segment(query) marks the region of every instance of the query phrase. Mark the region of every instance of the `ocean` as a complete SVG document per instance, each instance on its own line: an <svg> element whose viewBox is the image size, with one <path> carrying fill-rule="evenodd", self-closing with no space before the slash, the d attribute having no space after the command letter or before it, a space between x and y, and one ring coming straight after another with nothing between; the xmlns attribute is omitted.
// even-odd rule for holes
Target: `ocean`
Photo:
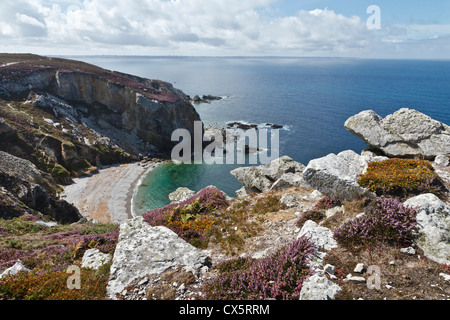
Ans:
<svg viewBox="0 0 450 320"><path fill-rule="evenodd" d="M437 120L450 124L450 61L426 60L374 60L343 58L279 58L219 57L183 57L77 56L72 58L94 64L107 69L128 73L151 79L157 79L169 82L192 97L196 95L211 95L224 97L223 101L194 105L205 125L224 127L227 123L237 121L259 124L273 123L285 126L280 132L280 156L287 155L306 165L310 160L346 150L362 151L366 146L362 140L346 131L344 124L348 118L364 110L372 109L383 117L402 108L412 108L424 113ZM242 186L229 172L239 165L170 165L160 166L144 178L134 201L135 214L142 214L152 209L161 207L169 203L168 194L180 187L187 187L196 191L213 184L231 196Z"/></svg>

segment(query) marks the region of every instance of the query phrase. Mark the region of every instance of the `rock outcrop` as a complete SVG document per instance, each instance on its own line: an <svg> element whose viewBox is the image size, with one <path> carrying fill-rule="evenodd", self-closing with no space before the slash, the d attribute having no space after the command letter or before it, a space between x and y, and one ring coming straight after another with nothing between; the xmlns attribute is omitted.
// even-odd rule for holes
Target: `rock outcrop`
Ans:
<svg viewBox="0 0 450 320"><path fill-rule="evenodd" d="M30 270L24 266L21 260L18 260L13 266L7 269L3 272L0 275L0 279L1 279L6 276L12 276L17 274L21 272L30 272Z"/></svg>
<svg viewBox="0 0 450 320"><path fill-rule="evenodd" d="M195 191L193 191L189 189L184 187L180 187L175 191L173 193L169 194L169 198L172 203L177 203L182 202L188 199L196 194Z"/></svg>
<svg viewBox="0 0 450 320"><path fill-rule="evenodd" d="M287 156L285 156L268 163L270 164L254 167L243 167L235 169L231 173L244 187L245 193L249 194L254 192L259 193L268 191L274 188L281 188L279 189L295 186L307 186L303 180L301 174L305 167L304 165ZM242 195L244 193L240 192L238 193Z"/></svg>
<svg viewBox="0 0 450 320"><path fill-rule="evenodd" d="M381 161L388 158L368 155L362 156L351 150L347 150L337 154L330 154L325 157L310 161L303 173L303 179L313 187L325 195L336 200L352 200L361 197L374 197L375 195L367 189L360 186L357 182L361 174L366 172L369 162L374 161Z"/></svg>
<svg viewBox="0 0 450 320"><path fill-rule="evenodd" d="M450 127L423 114L418 111L404 108L385 118L384 119L372 110L364 111L348 119L345 124L345 128L362 139L372 148L380 150L389 157L408 157L421 156L432 159L437 156L443 154L450 154Z"/></svg>
<svg viewBox="0 0 450 320"><path fill-rule="evenodd" d="M59 223L71 223L79 221L82 217L77 208L63 200L59 200L56 196L55 183L50 175L40 171L29 161L15 157L7 153L0 151L0 197L1 201L0 218L9 219L19 217L26 213L37 215L44 215L52 218Z"/></svg>
<svg viewBox="0 0 450 320"><path fill-rule="evenodd" d="M417 216L416 216L419 234L418 238L415 240L417 244L424 252L427 257L432 260L442 264L450 264L450 207L443 202L436 196L432 194L423 194L410 199L404 202L405 206L413 208L417 210Z"/></svg>
<svg viewBox="0 0 450 320"><path fill-rule="evenodd" d="M191 272L195 275L200 274L200 269L209 265L209 259L203 252L189 244L180 238L172 231L164 227L152 227L141 217L126 221L121 225L118 243L115 251L108 284L107 289L108 296L112 299L116 299L116 294L121 294L125 287L137 279L150 275L161 274L170 268L174 268L182 266L185 271Z"/></svg>
<svg viewBox="0 0 450 320"><path fill-rule="evenodd" d="M112 258L111 254L107 254L103 253L98 249L88 249L84 254L82 259L82 263L81 267L84 268L97 270L104 265L108 263L112 260Z"/></svg>

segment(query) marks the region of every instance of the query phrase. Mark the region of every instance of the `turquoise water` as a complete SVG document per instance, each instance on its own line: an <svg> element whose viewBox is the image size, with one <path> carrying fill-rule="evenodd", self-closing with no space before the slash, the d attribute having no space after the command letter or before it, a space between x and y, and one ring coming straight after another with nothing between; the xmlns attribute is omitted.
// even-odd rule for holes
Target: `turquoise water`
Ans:
<svg viewBox="0 0 450 320"><path fill-rule="evenodd" d="M192 58L170 57L75 57L81 60L109 69L133 74L148 78L167 81L191 96L207 94L227 97L223 100L195 106L206 125L224 126L227 122L240 121L259 124L272 123L285 125L286 129L280 131L280 155L288 155L305 165L312 159L349 149L359 152L366 147L362 141L345 130L344 124L347 119L363 110L372 109L383 117L404 107L416 109L446 124L450 124L450 61L386 60L376 60L321 58ZM228 173L238 166L220 165L188 165L178 166L171 165L158 168L145 178L136 198L135 207L138 214L168 204L168 194L182 185L196 191L210 185L215 185L232 196L242 186Z"/></svg>

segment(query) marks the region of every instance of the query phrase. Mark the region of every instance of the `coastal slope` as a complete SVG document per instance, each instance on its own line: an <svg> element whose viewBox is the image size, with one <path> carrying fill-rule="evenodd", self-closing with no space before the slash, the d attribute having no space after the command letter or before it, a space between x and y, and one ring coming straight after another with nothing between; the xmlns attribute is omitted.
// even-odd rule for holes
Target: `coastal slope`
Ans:
<svg viewBox="0 0 450 320"><path fill-rule="evenodd" d="M174 144L171 140L172 131L181 128L193 132L194 122L201 119L187 96L167 82L142 78L122 73L107 70L79 61L26 54L0 54L0 150L19 159L27 160L38 170L52 177L49 195L59 201L58 195L62 190L61 186L73 184L73 179L96 173L105 166L132 163L149 156L163 158L169 154Z"/></svg>

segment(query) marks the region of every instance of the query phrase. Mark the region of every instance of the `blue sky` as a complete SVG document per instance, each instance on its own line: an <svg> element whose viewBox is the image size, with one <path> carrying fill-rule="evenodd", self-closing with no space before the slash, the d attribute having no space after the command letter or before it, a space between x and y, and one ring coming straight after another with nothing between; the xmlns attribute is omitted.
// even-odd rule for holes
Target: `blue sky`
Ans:
<svg viewBox="0 0 450 320"><path fill-rule="evenodd" d="M382 10L384 20L390 24L450 24L450 1L446 0L434 0L430 1L420 0L331 0L280 0L277 4L282 14L287 15L291 15L299 10L313 10L317 8L323 8L328 7L328 9L333 10L347 16L356 15L362 18L366 18L366 9L371 5L378 5Z"/></svg>
<svg viewBox="0 0 450 320"><path fill-rule="evenodd" d="M1 0L0 5L0 52L30 52L50 55L75 54L101 54L227 56L234 55L259 56L316 56L378 58L408 58L447 59L450 51L450 0L285 0L45 0ZM371 4L380 7L381 29L369 29L366 22L370 15L366 10Z"/></svg>

